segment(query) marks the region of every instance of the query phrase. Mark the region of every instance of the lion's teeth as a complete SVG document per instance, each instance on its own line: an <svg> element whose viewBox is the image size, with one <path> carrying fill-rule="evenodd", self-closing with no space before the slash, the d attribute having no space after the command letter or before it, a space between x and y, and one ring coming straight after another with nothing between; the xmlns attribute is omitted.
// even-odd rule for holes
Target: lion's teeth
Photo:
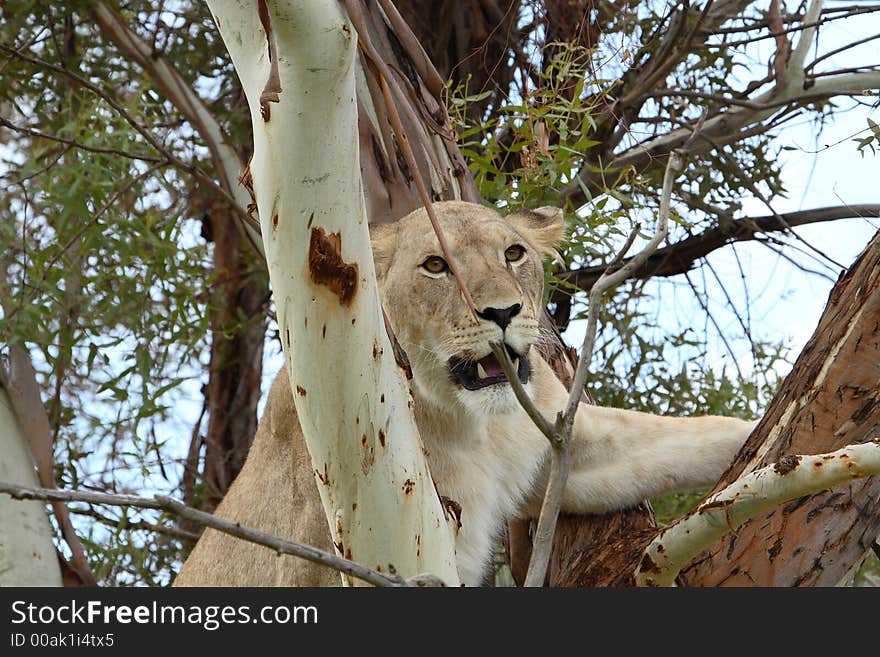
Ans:
<svg viewBox="0 0 880 657"><path fill-rule="evenodd" d="M488 374L482 365L483 364L477 363L477 374L480 379L483 379L488 378Z"/></svg>

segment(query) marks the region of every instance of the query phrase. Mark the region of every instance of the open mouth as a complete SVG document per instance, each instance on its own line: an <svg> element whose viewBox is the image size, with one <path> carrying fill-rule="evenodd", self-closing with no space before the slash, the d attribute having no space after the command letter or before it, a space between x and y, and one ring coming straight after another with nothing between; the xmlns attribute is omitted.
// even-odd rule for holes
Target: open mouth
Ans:
<svg viewBox="0 0 880 657"><path fill-rule="evenodd" d="M502 383L508 383L508 379L501 366L494 354L490 353L482 359L476 360L455 357L449 358L449 364L451 376L454 382L468 390L476 390ZM518 355L510 346L504 345L517 373L518 379L523 385L529 381L531 370L527 357Z"/></svg>

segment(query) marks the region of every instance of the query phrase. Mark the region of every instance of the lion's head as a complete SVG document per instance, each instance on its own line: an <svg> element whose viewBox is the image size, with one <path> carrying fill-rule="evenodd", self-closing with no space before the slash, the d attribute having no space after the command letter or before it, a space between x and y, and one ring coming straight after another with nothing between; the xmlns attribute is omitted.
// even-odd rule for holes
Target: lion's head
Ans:
<svg viewBox="0 0 880 657"><path fill-rule="evenodd" d="M532 372L527 354L540 337L539 323L544 276L541 260L553 252L563 233L562 212L556 208L544 208L512 214L504 218L490 208L466 202L450 201L434 204L434 209L452 254L471 293L479 315L478 323L474 321L442 252L424 208L417 210L395 223L374 227L371 232L376 269L383 302L396 335L410 359L416 391L421 400L446 407L457 403L474 413L487 414L510 411L516 403L506 377L490 349L490 342L504 342L523 383L528 384Z"/></svg>

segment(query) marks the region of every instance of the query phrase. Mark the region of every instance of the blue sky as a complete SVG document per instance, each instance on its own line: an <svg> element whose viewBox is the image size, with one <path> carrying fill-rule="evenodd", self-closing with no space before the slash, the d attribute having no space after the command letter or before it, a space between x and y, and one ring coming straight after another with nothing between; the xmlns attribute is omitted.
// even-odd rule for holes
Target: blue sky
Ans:
<svg viewBox="0 0 880 657"><path fill-rule="evenodd" d="M822 125L806 118L796 119L778 130L774 146L786 148L780 154L783 181L788 193L786 197L774 199L771 206L778 212L861 203L880 203L880 148L876 156L868 150L861 156L853 137L865 137L868 117L880 124L880 111L876 108L880 89L870 89L857 101L842 98L834 102L842 109ZM785 251L804 266L823 272L832 279L806 273L760 243L744 242L715 251L707 258L742 317L748 304L752 337L758 340L785 341L795 357L813 333L840 268L833 265L824 266L791 250ZM849 267L880 226L880 220L873 218L840 220L797 228L795 233L837 262ZM709 360L714 367L730 369L733 358L746 373L751 367L749 343L718 282L706 275L706 302L733 350L733 357L712 326L708 328ZM646 291L656 298L653 309L659 322L670 329L696 322L702 327L705 314L681 276L652 281ZM807 62L820 54L880 32L880 16L872 14L820 26L818 51L812 50ZM819 72L880 62L880 41L872 41L830 58L816 67ZM774 48L772 40L753 44L747 61L751 70L743 75L744 81L763 75ZM741 217L772 214L758 198L746 198ZM574 323L564 338L579 347L584 335L582 323ZM702 289L703 276L692 273L691 279ZM740 265L747 281L748 294L743 286ZM789 238L788 242L807 250L805 245ZM780 375L789 371L787 366L778 367Z"/></svg>

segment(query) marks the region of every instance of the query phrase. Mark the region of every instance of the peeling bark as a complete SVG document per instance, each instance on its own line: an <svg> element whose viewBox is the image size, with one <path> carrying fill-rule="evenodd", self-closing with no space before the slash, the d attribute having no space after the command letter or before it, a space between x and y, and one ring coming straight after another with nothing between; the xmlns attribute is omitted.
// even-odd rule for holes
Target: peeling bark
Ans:
<svg viewBox="0 0 880 657"><path fill-rule="evenodd" d="M459 199L474 202L481 201L464 160L459 151L442 96L443 86L438 83L439 76L415 36L398 16L386 13L385 8L394 9L387 3L369 3L362 0L352 0L346 4L360 16L359 37L368 39L372 50L386 63L392 74L387 81L396 104L403 130L412 147L423 179L429 187L429 194L434 201ZM389 113L376 70L364 64L363 54L357 73L358 131L361 169L370 223L382 223L396 220L423 205L389 120Z"/></svg>
<svg viewBox="0 0 880 657"><path fill-rule="evenodd" d="M871 438L880 424L880 237L878 233L851 269L842 275L830 294L827 307L814 333L761 422L713 492L717 492L743 474L782 461L787 455L827 453ZM823 586L836 584L869 549L880 532L880 476L841 485L817 495L799 499L746 523L733 535L728 536L682 571L684 582L689 585Z"/></svg>

